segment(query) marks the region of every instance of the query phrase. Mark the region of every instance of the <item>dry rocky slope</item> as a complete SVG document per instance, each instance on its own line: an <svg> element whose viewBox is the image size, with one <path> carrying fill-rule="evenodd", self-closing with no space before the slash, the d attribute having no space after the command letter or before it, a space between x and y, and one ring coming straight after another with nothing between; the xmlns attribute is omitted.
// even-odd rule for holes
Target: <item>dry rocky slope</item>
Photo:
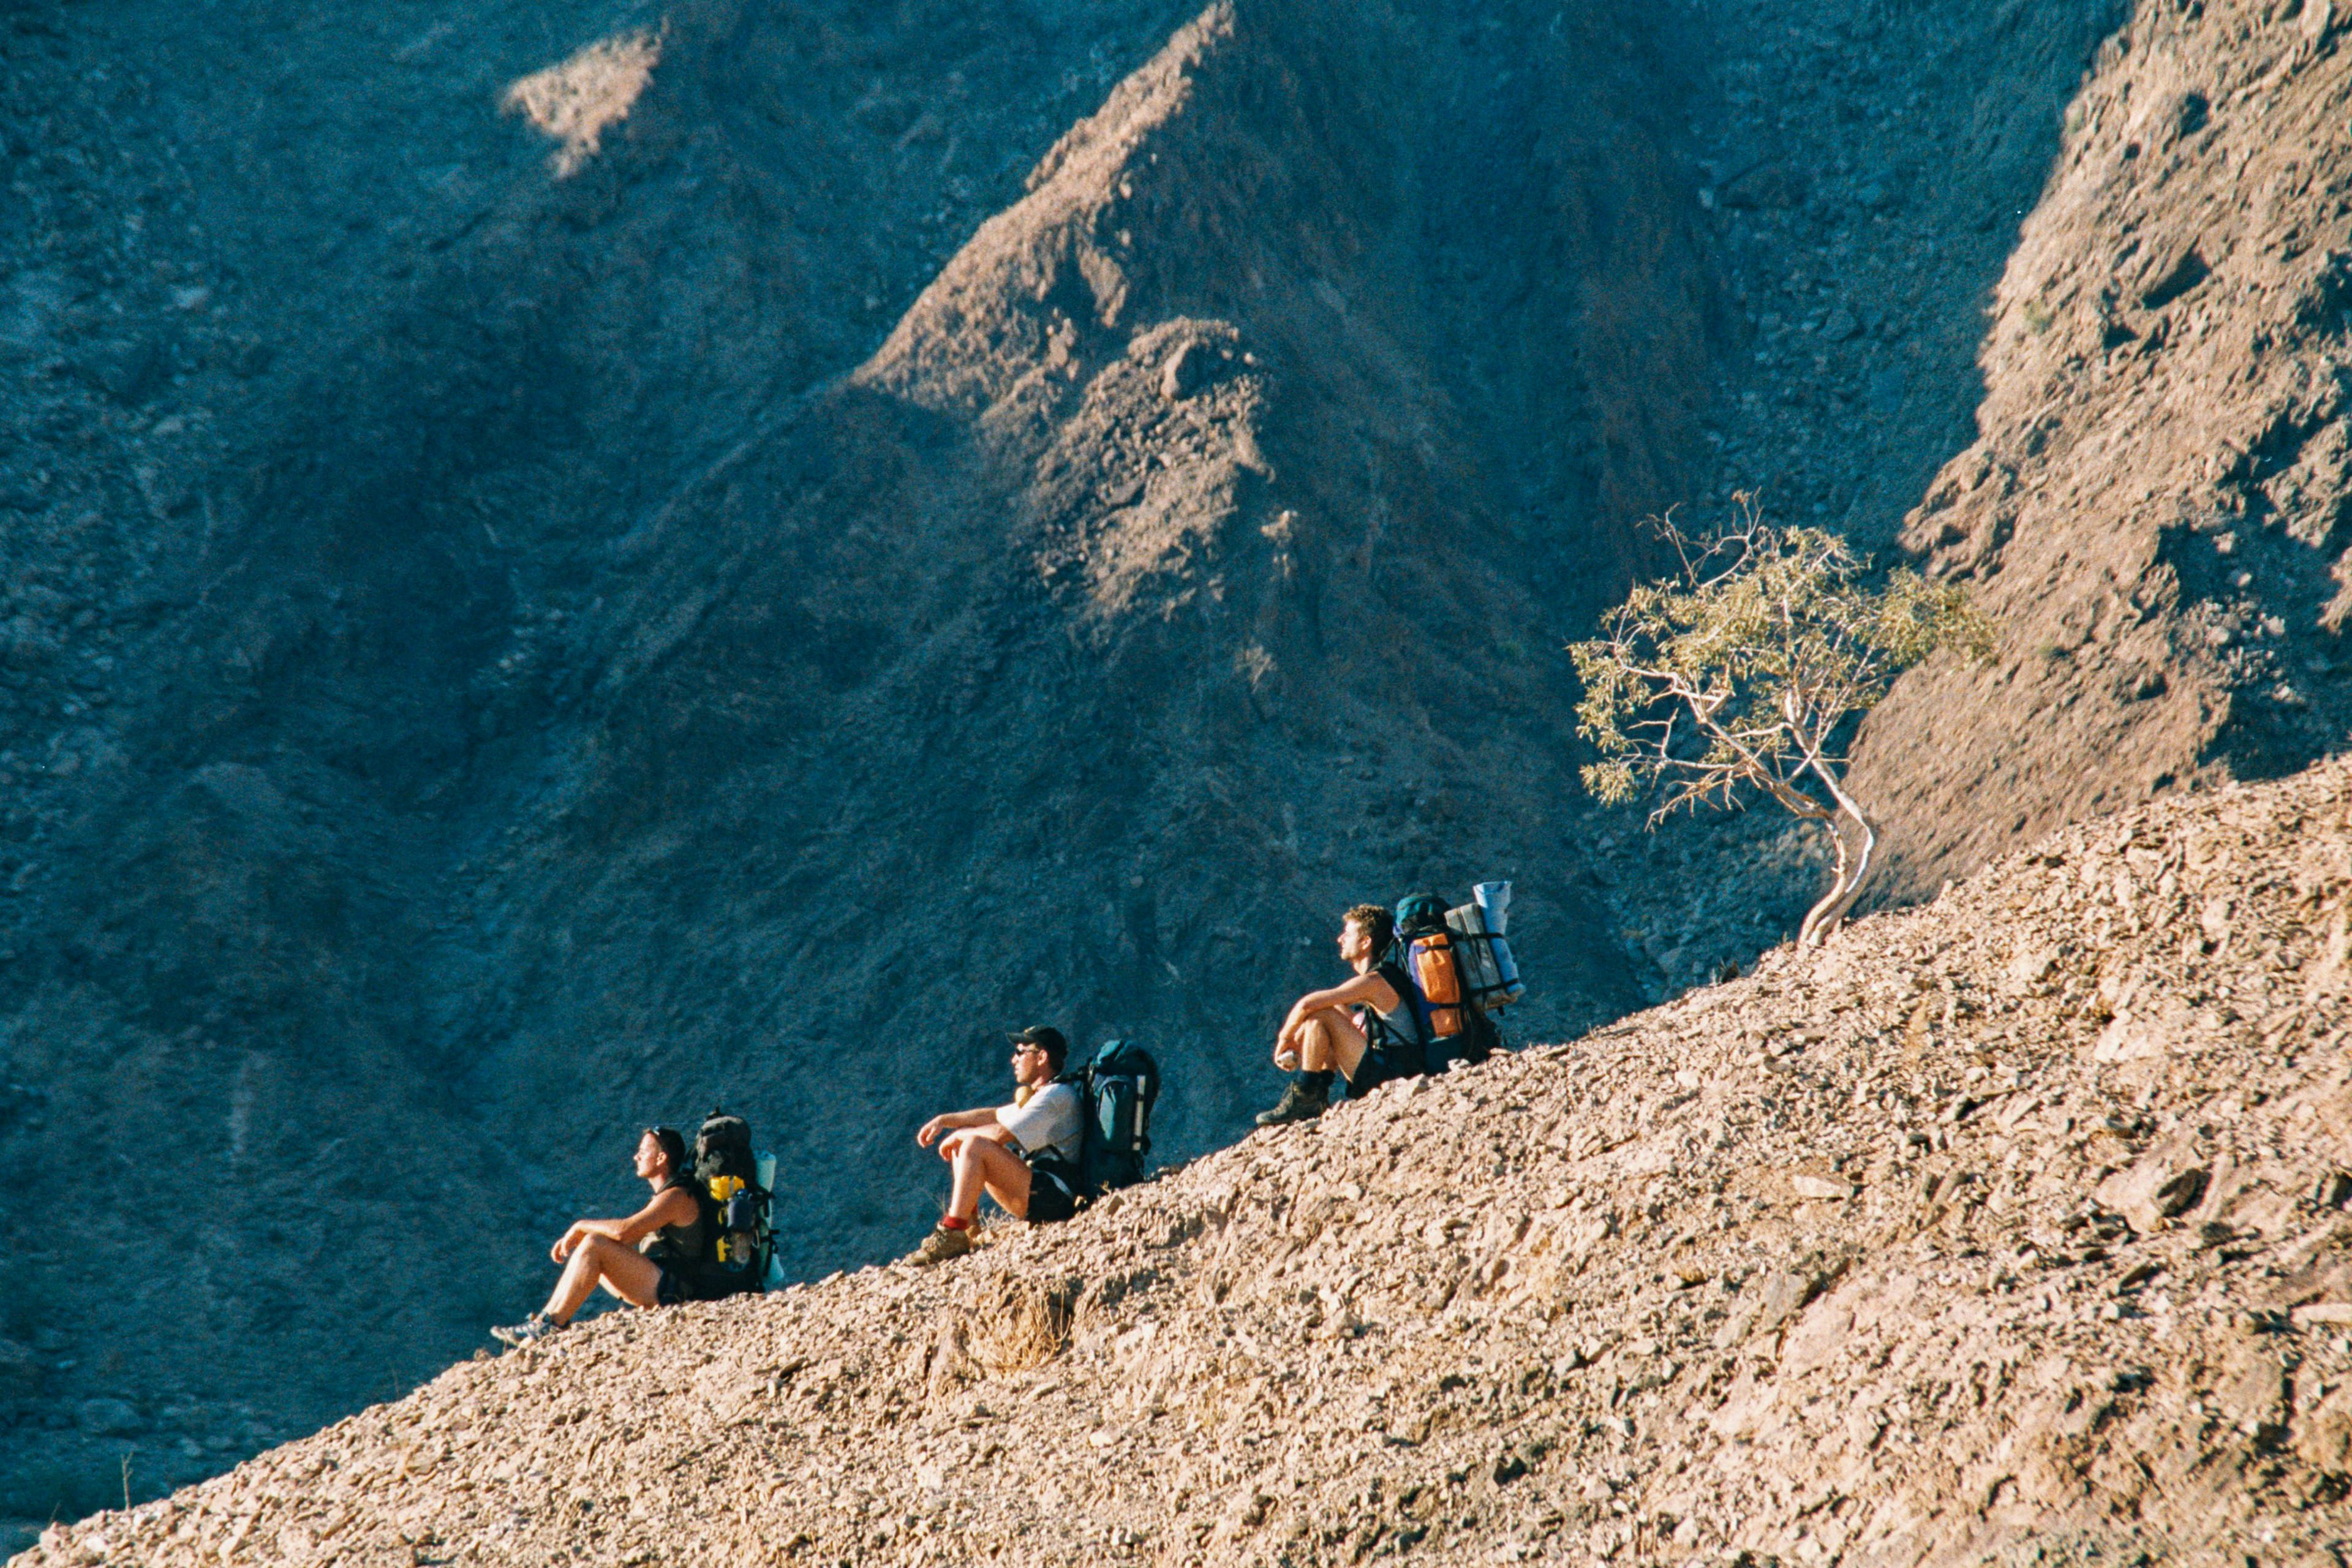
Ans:
<svg viewBox="0 0 2352 1568"><path fill-rule="evenodd" d="M2159 803L2064 830L1913 911L1871 916L1812 954L1776 949L1755 973L1595 1032L1444 1078L1392 1085L1313 1124L1263 1131L1054 1228L1000 1227L971 1258L927 1271L886 1265L751 1301L598 1318L540 1347L454 1368L424 1388L169 1499L51 1530L18 1568L138 1563L1344 1563L1392 1555L1424 1561L2343 1563L2352 1552L2352 763L2329 763L2294 779Z"/></svg>
<svg viewBox="0 0 2352 1568"><path fill-rule="evenodd" d="M1683 500L1682 521L1703 526L1727 514L1734 490L1755 491L1778 520L1833 527L1883 561L1901 560L1905 521L1946 462L1978 438L1986 306L2060 153L2067 106L2083 88L2103 44L2135 16L2126 3L1914 6L1823 0L1715 0L1702 10L1709 45L1693 109L1694 191L1722 278L1732 327L1700 425L1711 458ZM1655 835L1612 825L1595 836L1596 861L1631 958L1657 997L1704 980L1793 931L1788 889L1822 885L1822 847L1772 814L1679 822ZM2118 803L2095 779L2071 796L2062 772L2049 776L2052 815L1981 830L2001 796L1949 800L1933 841L1957 822L1970 837L1961 871L2077 814ZM1871 773L1874 788L1898 790L1908 775L1952 776L1931 744L1880 749L1901 762ZM2039 775L2042 728L2019 714L1996 739L2003 764ZM1874 886L1880 902L1933 893L1936 883L1915 856ZM2076 525L2095 536L2106 521L2093 515Z"/></svg>

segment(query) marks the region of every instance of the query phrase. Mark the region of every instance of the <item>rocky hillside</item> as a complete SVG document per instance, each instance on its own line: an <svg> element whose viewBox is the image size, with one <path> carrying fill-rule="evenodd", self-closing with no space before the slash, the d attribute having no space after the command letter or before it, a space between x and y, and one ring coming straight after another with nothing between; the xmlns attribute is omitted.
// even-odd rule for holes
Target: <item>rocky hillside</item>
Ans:
<svg viewBox="0 0 2352 1568"><path fill-rule="evenodd" d="M1286 992L1322 977L1331 913L1357 899L1507 874L1535 987L1521 1028L1565 1039L1769 948L1812 889L1813 847L1761 816L1645 838L1576 799L1563 645L1643 565L1643 515L1759 485L1774 509L1974 576L2009 632L1994 670L1922 672L1863 736L1863 779L1889 812L1892 901L2062 821L2158 789L2298 764L2342 733L2329 625L2338 350L2321 258L2343 245L2341 6L1707 0L1693 6L1006 0L761 7L728 1L247 7L237 23L159 0L109 0L0 18L0 1154L173 1201L102 1203L64 1232L19 1205L0 1224L0 1513L35 1521L167 1489L433 1373L544 1283L539 1248L565 1217L624 1202L630 1130L731 1101L797 1172L785 1234L797 1277L888 1257L935 1207L939 1173L905 1135L921 1113L992 1092L1005 1025L1139 1034L1177 1063L1160 1132L1176 1157L1230 1142L1273 1089L1260 1043Z"/></svg>
<svg viewBox="0 0 2352 1568"><path fill-rule="evenodd" d="M1934 665L1911 676L1862 730L1854 784L1888 828L1876 901L1905 902L2065 822L2204 780L2277 775L2337 746L2352 721L2352 665L2343 643L2345 367L2352 363L2344 268L2352 251L2352 96L2344 6L2291 4L1928 7L1759 5L1724 8L1700 193L1753 353L1727 357L1706 433L1722 460L1695 517L1747 486L1789 520L1829 522L1868 548L1975 586L2002 629L2000 655L1982 669ZM1739 956L1756 903L1808 851L1775 822L1732 822L1615 847L1604 858L1633 946L1686 984Z"/></svg>
<svg viewBox="0 0 2352 1568"><path fill-rule="evenodd" d="M1529 7L1466 28L1432 6L1328 29L1315 6L841 6L785 13L708 0L656 15L626 5L374 12L334 28L291 6L245 24L286 44L262 81L247 34L168 5L121 4L82 33L19 7L5 26L6 247L5 668L0 670L0 1139L25 1168L103 1168L175 1203L108 1205L63 1237L21 1206L2 1218L10 1280L0 1333L0 1512L41 1518L188 1479L462 1357L538 1272L538 1246L569 1215L626 1200L617 1164L635 1126L733 1103L797 1172L785 1237L798 1274L886 1255L933 1205L936 1169L908 1136L922 1114L995 1090L1003 1028L1047 1017L1085 1037L1127 1029L1186 1064L1162 1110L1166 1151L1214 1147L1273 1091L1259 1044L1289 988L1324 974L1334 912L1357 899L1507 874L1553 1030L1616 1016L1643 994L1612 949L1571 939L1612 924L1553 813L1572 763L1557 644L1629 574L1633 516L1670 499L1696 431L1675 404L1606 446L1579 437L1533 464L1575 507L1528 524L1495 457L1705 373L1704 249L1673 165L1673 94L1654 47L1602 13L1558 29Z"/></svg>
<svg viewBox="0 0 2352 1568"><path fill-rule="evenodd" d="M1710 458L1677 517L1687 527L1726 517L1735 490L1754 491L1778 520L1835 528L1883 562L1904 560L1905 524L1941 468L1978 438L1987 306L2062 149L2070 105L2133 10L2123 3L1913 6L1828 0L1715 0L1703 9L1710 46L1696 64L1694 191L1726 297L1731 341L1717 359L1700 430ZM1597 821L1592 845L1631 963L1656 998L1706 980L1793 931L1804 898L1826 879L1823 847L1771 812L1679 822L1654 835ZM1947 872L1971 869L2014 840L1978 833L2003 795L1970 798L1958 787L1933 823L1900 816L1887 843L1895 872L1874 888L1881 903L1934 893L1926 867L1900 858L1942 843L1958 824L1977 836L1958 860L1936 850ZM2044 727L2019 719L1985 736L1988 759L2046 781L2052 805L2027 836L2118 800L2095 781L2070 795L2072 773L2038 763ZM1866 800L1901 810L1907 779L1960 776L1912 729L1898 765L1873 772L1875 742L1864 744ZM2121 520L2084 518L2086 535Z"/></svg>
<svg viewBox="0 0 2352 1568"><path fill-rule="evenodd" d="M1938 575L1972 584L2002 628L2000 656L1985 668L1922 670L1868 721L1854 782L1883 805L1895 845L1886 891L1915 894L2060 820L2212 776L2271 777L2339 744L2352 718L2352 662L2339 638L2352 604L2352 87L2344 6L2305 4L2146 6L2100 47L2097 68L2065 110L2063 142L1991 300L1977 441L1943 468L1906 521L1901 542Z"/></svg>
<svg viewBox="0 0 2352 1568"><path fill-rule="evenodd" d="M20 1564L615 1561L1202 1563L1599 1561L2338 1563L2352 1543L2352 764L2333 763L2291 781L2161 804L2062 832L1915 911L1868 918L1812 955L1777 949L1755 973L1586 1036L1445 1078L1392 1085L1313 1124L1258 1133L1055 1228L1001 1227L974 1257L926 1272L894 1264L734 1304L603 1316L532 1350L456 1367L424 1388L167 1500L51 1530Z"/></svg>

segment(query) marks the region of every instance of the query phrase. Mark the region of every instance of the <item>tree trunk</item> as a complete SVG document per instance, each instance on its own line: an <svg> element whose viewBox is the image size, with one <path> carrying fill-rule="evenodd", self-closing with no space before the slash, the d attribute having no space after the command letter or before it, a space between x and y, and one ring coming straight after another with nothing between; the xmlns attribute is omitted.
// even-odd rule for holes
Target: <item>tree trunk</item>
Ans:
<svg viewBox="0 0 2352 1568"><path fill-rule="evenodd" d="M1856 897L1872 863L1876 837L1874 829L1858 807L1841 789L1836 791L1839 809L1828 823L1837 851L1832 887L1807 915L1799 933L1798 945L1801 948L1817 947L1833 932Z"/></svg>

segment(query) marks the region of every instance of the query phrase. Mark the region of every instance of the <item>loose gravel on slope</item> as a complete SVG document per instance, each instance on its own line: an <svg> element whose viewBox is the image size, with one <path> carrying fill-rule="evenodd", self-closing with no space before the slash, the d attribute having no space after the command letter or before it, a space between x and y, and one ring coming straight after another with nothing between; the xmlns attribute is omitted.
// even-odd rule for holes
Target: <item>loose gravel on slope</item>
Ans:
<svg viewBox="0 0 2352 1568"><path fill-rule="evenodd" d="M604 1563L1329 1563L1399 1554L1427 1561L2341 1563L2352 1550L2352 764L2335 762L2284 783L2165 802L2067 830L1914 912L1872 917L1811 955L1778 949L1755 973L1571 1042L1387 1089L1307 1126L1262 1132L1056 1229L1003 1226L974 1258L931 1271L874 1268L759 1300L598 1319L541 1348L456 1367L425 1387L164 1500L53 1529L19 1564Z"/></svg>

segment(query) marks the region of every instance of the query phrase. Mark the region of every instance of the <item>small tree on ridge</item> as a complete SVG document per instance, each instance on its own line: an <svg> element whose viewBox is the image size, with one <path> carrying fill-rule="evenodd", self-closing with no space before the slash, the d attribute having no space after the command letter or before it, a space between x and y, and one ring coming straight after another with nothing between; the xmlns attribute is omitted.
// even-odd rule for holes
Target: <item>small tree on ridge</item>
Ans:
<svg viewBox="0 0 2352 1568"><path fill-rule="evenodd" d="M1679 570L1661 582L1641 585L1604 621L1600 637L1570 647L1583 688L1579 730L1600 749L1603 760L1582 769L1583 784L1604 804L1626 804L1648 786L1664 789L1647 826L1704 800L1732 807L1744 786L1760 789L1800 819L1826 828L1836 849L1832 884L1804 919L1798 942L1812 947L1837 927L1870 868L1878 836L1867 814L1844 787L1845 759L1830 747L1843 720L1880 700L1901 671L1946 645L1974 659L1990 655L1991 627L1958 587L1930 584L1915 573L1897 569L1875 590L1862 582L1869 564L1835 534L1811 528L1778 529L1766 523L1749 494L1735 496L1736 520L1723 531L1693 539L1664 518L1654 523L1678 556Z"/></svg>

